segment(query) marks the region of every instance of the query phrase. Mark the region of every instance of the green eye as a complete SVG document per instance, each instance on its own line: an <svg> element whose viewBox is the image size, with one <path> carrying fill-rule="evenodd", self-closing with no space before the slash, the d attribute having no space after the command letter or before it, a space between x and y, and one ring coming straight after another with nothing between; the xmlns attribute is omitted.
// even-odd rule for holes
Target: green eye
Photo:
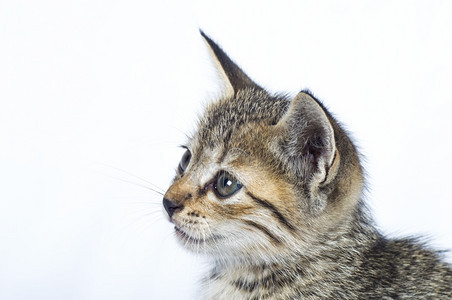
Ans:
<svg viewBox="0 0 452 300"><path fill-rule="evenodd" d="M224 198L232 195L242 188L242 184L236 180L233 176L223 171L219 171L221 172L217 175L217 179L214 187L217 195Z"/></svg>
<svg viewBox="0 0 452 300"><path fill-rule="evenodd" d="M187 149L185 153L183 155L179 164L178 168L180 173L183 173L185 171L189 164L191 158L191 154L189 150Z"/></svg>

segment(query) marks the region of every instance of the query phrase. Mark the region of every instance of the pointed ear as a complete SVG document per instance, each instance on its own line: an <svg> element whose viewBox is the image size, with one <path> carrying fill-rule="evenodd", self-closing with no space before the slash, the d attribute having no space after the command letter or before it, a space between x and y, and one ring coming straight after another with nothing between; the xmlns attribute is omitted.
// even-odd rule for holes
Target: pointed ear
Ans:
<svg viewBox="0 0 452 300"><path fill-rule="evenodd" d="M216 66L217 70L224 82L226 87L227 94L231 96L235 94L239 90L248 88L263 89L255 83L233 62L220 47L201 30L200 31L201 35L205 40L209 48Z"/></svg>
<svg viewBox="0 0 452 300"><path fill-rule="evenodd" d="M282 138L278 142L278 155L283 162L290 173L297 177L297 181L301 182L304 190L304 194L309 197L309 206L312 212L321 212L327 203L327 197L322 188L328 184L335 176L339 162L339 154L336 150L334 131L332 126L322 106L312 97L308 93L300 92L293 100L287 112L276 125L278 132Z"/></svg>

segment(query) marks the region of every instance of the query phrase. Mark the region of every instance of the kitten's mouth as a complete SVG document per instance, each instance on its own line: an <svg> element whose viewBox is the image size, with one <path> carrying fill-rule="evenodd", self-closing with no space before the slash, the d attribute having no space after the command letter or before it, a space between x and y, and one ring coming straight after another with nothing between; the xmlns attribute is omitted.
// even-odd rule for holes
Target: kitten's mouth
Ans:
<svg viewBox="0 0 452 300"><path fill-rule="evenodd" d="M220 239L222 238L218 236L214 236L205 238L197 238L193 237L184 231L180 228L176 226L174 227L175 229L176 235L183 241L187 243L201 244L212 241L216 241Z"/></svg>
<svg viewBox="0 0 452 300"><path fill-rule="evenodd" d="M191 236L178 227L176 225L175 227L176 235L182 240L186 242L196 243L198 244L203 243L207 240L203 239L195 238Z"/></svg>

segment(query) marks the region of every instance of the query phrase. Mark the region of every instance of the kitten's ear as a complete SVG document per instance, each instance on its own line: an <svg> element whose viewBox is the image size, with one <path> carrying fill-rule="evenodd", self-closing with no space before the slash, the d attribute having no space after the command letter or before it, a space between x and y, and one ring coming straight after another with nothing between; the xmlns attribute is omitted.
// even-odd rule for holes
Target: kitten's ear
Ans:
<svg viewBox="0 0 452 300"><path fill-rule="evenodd" d="M288 110L276 126L281 138L278 142L278 151L282 161L284 161L289 172L295 175L302 183L306 195L310 197L310 208L312 212L319 212L323 210L327 203L327 195L322 191L322 187L328 184L335 176L339 162L339 156L336 150L334 131L330 122L322 106L312 97L308 93L300 92L293 100Z"/></svg>
<svg viewBox="0 0 452 300"><path fill-rule="evenodd" d="M233 62L220 47L201 30L200 31L201 35L205 40L209 48L216 66L218 72L220 76L223 80L225 85L225 89L228 95L228 96L232 96L239 90L249 88L259 89L263 89L255 83Z"/></svg>

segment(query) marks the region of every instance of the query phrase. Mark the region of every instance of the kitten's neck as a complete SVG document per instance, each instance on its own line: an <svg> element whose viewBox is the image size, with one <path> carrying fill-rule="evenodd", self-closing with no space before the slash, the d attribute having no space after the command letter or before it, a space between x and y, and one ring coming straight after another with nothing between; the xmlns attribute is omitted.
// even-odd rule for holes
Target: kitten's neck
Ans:
<svg viewBox="0 0 452 300"><path fill-rule="evenodd" d="M213 295L226 295L233 296L240 300L244 295L261 297L267 293L283 293L287 287L299 287L301 291L309 291L309 287L313 284L319 285L332 285L336 282L339 287L341 280L348 280L359 266L362 261L362 255L370 249L380 237L377 231L364 213L358 208L359 212L355 214L350 221L333 231L325 232L311 248L303 253L295 249L287 255L281 255L276 257L236 259L227 260L223 259L215 261L214 266L205 281L210 292L209 297L217 299L223 299ZM354 238L350 239L351 232L353 232Z"/></svg>

